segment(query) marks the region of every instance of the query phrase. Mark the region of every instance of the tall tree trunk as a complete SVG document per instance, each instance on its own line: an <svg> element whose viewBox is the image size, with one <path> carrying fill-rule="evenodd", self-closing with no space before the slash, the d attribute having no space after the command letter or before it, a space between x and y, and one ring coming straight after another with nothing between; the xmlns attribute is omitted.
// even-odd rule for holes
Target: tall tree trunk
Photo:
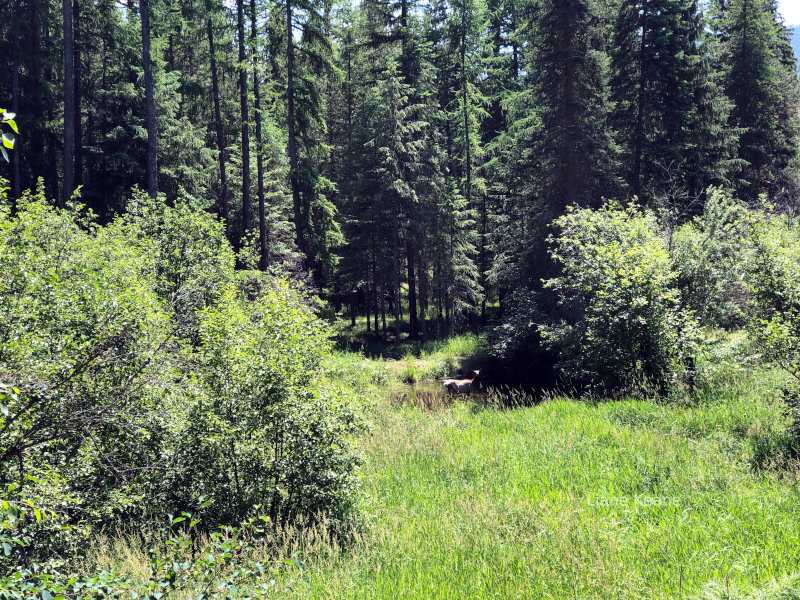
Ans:
<svg viewBox="0 0 800 600"><path fill-rule="evenodd" d="M257 161L257 184L259 219L260 268L263 271L267 269L269 253L265 202L264 191L262 124L261 101L258 64L257 37L257 25L256 4L255 0L250 0L251 18L251 36L254 98L254 110L256 142L255 150Z"/></svg>
<svg viewBox="0 0 800 600"><path fill-rule="evenodd" d="M366 315L366 330L368 333L371 332L371 315L372 317L371 309L372 311L371 302L371 292L370 287L367 283L366 288L366 297L365 301ZM367 281L369 278L369 273L367 273Z"/></svg>
<svg viewBox="0 0 800 600"><path fill-rule="evenodd" d="M81 112L82 108L81 79L81 66L80 7L79 0L73 0L73 36L74 42L73 46L74 58L73 64L74 72L74 77L72 83L75 89L74 94L74 102L75 106L74 115L75 146L74 155L74 185L77 187L81 186L83 181L82 123Z"/></svg>
<svg viewBox="0 0 800 600"><path fill-rule="evenodd" d="M149 195L154 198L158 195L157 138L157 129L151 54L151 39L149 5L149 0L140 0L142 47L142 58L144 74L146 109L147 146L146 169L147 190Z"/></svg>
<svg viewBox="0 0 800 600"><path fill-rule="evenodd" d="M479 257L480 263L480 281L482 289L481 304L481 320L484 325L486 322L486 312L487 296L488 292L487 287L487 273L488 269L487 260L487 249L486 245L487 233L487 201L486 194L481 194L480 213L481 224Z"/></svg>
<svg viewBox="0 0 800 600"><path fill-rule="evenodd" d="M486 140L492 140L504 130L505 126L505 120L502 105L502 94L496 93L492 99L489 111L488 123ZM498 59L503 56L502 19L498 9L493 10L490 7L489 36L492 41L492 54L493 58Z"/></svg>
<svg viewBox="0 0 800 600"><path fill-rule="evenodd" d="M645 95L646 79L645 62L647 38L647 6L645 2L640 16L641 22L642 37L640 41L639 66L640 70L638 88L636 129L634 135L632 186L634 194L641 200L642 188L642 167L644 146L645 108Z"/></svg>
<svg viewBox="0 0 800 600"><path fill-rule="evenodd" d="M471 209L471 198L472 174L470 138L469 101L466 70L466 31L465 14L462 12L461 50L460 54L461 62L461 74L463 113L464 136L465 152L465 197L467 202L467 206Z"/></svg>
<svg viewBox="0 0 800 600"><path fill-rule="evenodd" d="M427 318L428 300L430 292L430 286L428 268L424 256L421 252L416 252L416 272L418 283L418 297L419 309L418 332L422 337L427 337Z"/></svg>
<svg viewBox="0 0 800 600"><path fill-rule="evenodd" d="M579 104L576 100L575 93L577 72L576 63L580 59L576 56L575 29L575 23L577 19L574 2L569 2L559 14L561 22L559 48L565 57L563 65L563 95L562 99L565 127L565 138L563 142L565 155L561 162L564 166L564 196L562 200L562 205L558 207L559 213L568 206L575 205L578 200L579 185L583 183L580 178L583 175L575 142L575 125L579 120L578 108Z"/></svg>
<svg viewBox="0 0 800 600"><path fill-rule="evenodd" d="M31 69L35 87L34 102L32 108L33 118L43 127L45 120L45 86L42 65L42 9L39 2L33 2L33 25L32 38L33 50L31 60ZM32 138L30 143L31 153L31 159L33 163L42 167L46 164L44 140L46 135L37 135Z"/></svg>
<svg viewBox="0 0 800 600"><path fill-rule="evenodd" d="M415 268L415 251L411 233L409 230L409 237L407 241L407 269L408 279L409 323L409 338L416 339L418 332L417 309L416 283Z"/></svg>
<svg viewBox="0 0 800 600"><path fill-rule="evenodd" d="M13 23L13 48L12 71L12 94L11 111L15 113L19 113L19 77L20 65L22 58L19 30L17 25ZM11 155L12 169L12 198L15 200L21 197L22 189L20 159L20 149L18 146ZM16 0L14 8L14 17L19 18L19 0Z"/></svg>
<svg viewBox="0 0 800 600"><path fill-rule="evenodd" d="M382 331L384 339L386 339L387 333L386 304L386 287L383 267L377 269L378 277L378 284L376 289L380 306L381 319L382 323ZM375 244L378 239L383 239L383 228L379 223L377 234L373 244ZM377 262L377 256L374 261Z"/></svg>
<svg viewBox="0 0 800 600"><path fill-rule="evenodd" d="M387 324L386 311L386 300L385 285L383 285L383 275L381 270L381 278L380 301L380 305L382 324L382 328L383 338L386 339L388 330Z"/></svg>
<svg viewBox="0 0 800 600"><path fill-rule="evenodd" d="M237 0L238 61L241 121L242 167L242 237L246 235L252 225L252 211L250 195L250 186L251 182L250 171L249 117L247 76L244 20L245 22L243 0Z"/></svg>
<svg viewBox="0 0 800 600"><path fill-rule="evenodd" d="M379 283L377 275L376 258L376 239L374 231L371 237L371 264L373 287L373 296L370 303L370 308L374 308L374 313L375 333L378 334L379 328L379 304L378 297Z"/></svg>
<svg viewBox="0 0 800 600"><path fill-rule="evenodd" d="M437 291L437 307L436 330L436 336L439 340L442 336L442 332L441 328L443 320L442 293L441 286ZM436 275L438 274L439 278L441 277L441 265L439 268L435 270L434 275L435 279L437 279Z"/></svg>
<svg viewBox="0 0 800 600"><path fill-rule="evenodd" d="M61 201L63 207L70 199L74 190L73 167L74 133L74 87L71 83L74 77L73 68L74 55L73 50L73 33L72 4L71 0L62 0L63 33L64 49L64 118L63 126L64 132L64 152L63 185Z"/></svg>
<svg viewBox="0 0 800 600"><path fill-rule="evenodd" d="M45 135L47 142L46 150L47 180L47 188L50 197L56 199L60 205L63 201L63 193L59 189L59 175L57 151L59 144L59 139L56 133L48 129ZM55 118L55 96L50 90L56 87L48 84L54 83L53 61L45 61L44 66L45 75L44 79L47 84L43 90L46 107L46 117L48 122L53 122ZM45 56L53 52L50 28L47 21L42 19L43 28L44 50Z"/></svg>
<svg viewBox="0 0 800 600"><path fill-rule="evenodd" d="M393 274L394 310L396 342L399 342L401 327L401 311L400 274L399 251L399 224L395 224L392 240Z"/></svg>
<svg viewBox="0 0 800 600"><path fill-rule="evenodd" d="M299 250L307 256L306 251L305 236L298 177L298 163L295 126L294 79L293 17L291 0L286 0L287 66L287 108L288 130L288 149L290 168L290 180L293 203L293 212L296 235L296 243Z"/></svg>
<svg viewBox="0 0 800 600"><path fill-rule="evenodd" d="M214 107L215 126L219 159L220 181L220 190L222 215L229 240L230 238L229 209L228 188L226 168L225 145L221 112L219 86L212 20L210 16L207 20L207 31L209 46L212 84L212 91Z"/></svg>

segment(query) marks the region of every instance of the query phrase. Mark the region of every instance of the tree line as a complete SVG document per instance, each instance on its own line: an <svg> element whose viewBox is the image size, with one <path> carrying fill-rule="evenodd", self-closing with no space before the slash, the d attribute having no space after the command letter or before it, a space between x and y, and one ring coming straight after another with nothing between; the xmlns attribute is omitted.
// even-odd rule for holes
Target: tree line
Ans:
<svg viewBox="0 0 800 600"><path fill-rule="evenodd" d="M79 187L81 201L104 222L123 211L133 185L172 202L182 191L204 200L225 222L225 232L243 262L264 270L277 269L308 281L337 308L347 305L351 319L366 316L367 329L385 335L407 331L410 337L444 335L487 318L487 304L506 312L558 270L547 251L548 225L570 206L601 207L604 199L636 198L675 226L702 212L708 186L725 187L753 206L763 197L786 210L794 210L800 190L797 160L800 96L791 32L783 23L774 0L480 0L363 0L357 3L322 0L125 0L12 0L0 8L3 101L17 117L21 134L7 170L13 199L43 178L48 196L65 205Z"/></svg>

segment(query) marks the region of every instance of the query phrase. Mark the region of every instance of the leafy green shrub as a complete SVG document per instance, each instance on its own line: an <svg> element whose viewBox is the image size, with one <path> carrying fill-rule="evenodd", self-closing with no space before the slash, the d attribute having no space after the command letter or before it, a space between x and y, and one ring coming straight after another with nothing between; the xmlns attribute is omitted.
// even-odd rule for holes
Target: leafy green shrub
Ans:
<svg viewBox="0 0 800 600"><path fill-rule="evenodd" d="M786 409L791 422L791 450L794 455L800 455L800 232L795 224L786 217L777 216L754 221L751 238L755 248L754 257L749 272L749 282L751 295L749 329L751 335L763 352L765 359L786 371L794 379L785 389Z"/></svg>
<svg viewBox="0 0 800 600"><path fill-rule="evenodd" d="M363 426L359 405L349 391L331 381L326 371L330 348L327 333L299 294L280 281L260 276L257 286L234 272L234 253L225 239L222 225L191 198L179 199L171 206L134 193L130 213L102 227L82 216L79 207L61 210L50 207L41 192L22 198L13 217L0 196L0 383L0 486L21 481L28 496L58 502L42 490L55 482L77 502L67 507L67 521L110 524L121 518L137 524L172 511L197 511L200 496L212 499L203 516L207 526L240 522L255 503L264 506L273 518L313 517L324 513L328 523L342 527L354 514L358 496L358 459L353 439Z"/></svg>
<svg viewBox="0 0 800 600"><path fill-rule="evenodd" d="M50 559L43 563L31 561L37 530L47 526L49 521L57 517L56 513L39 508L32 501L0 499L0 597L4 600L75 598L123 598L135 600L168 600L172 598L193 598L199 600L227 599L233 597L256 599L270 595L282 578L282 587L290 591L295 584L306 585L303 581L288 577L277 567L264 560L258 551L270 520L266 516L251 518L236 526L225 526L211 532L206 543L198 553L196 527L201 521L187 512L171 519L168 527L163 528L161 542L149 549L149 577L147 581L135 581L114 569L102 569L87 573L81 566L71 561ZM292 559L285 562L298 568L302 575L302 562Z"/></svg>
<svg viewBox="0 0 800 600"><path fill-rule="evenodd" d="M13 219L7 210L0 214L0 380L16 387L19 393L7 395L0 418L0 482L24 481L23 475L56 466L73 493L83 497L85 507L121 509L128 503L120 495L112 502L110 491L131 472L127 470L153 462L158 453L156 433L161 422L162 381L171 381L170 317L146 276L152 269L152 259L110 228L99 228L70 212L49 208L41 195L25 195L18 203L18 213Z"/></svg>
<svg viewBox="0 0 800 600"><path fill-rule="evenodd" d="M550 238L552 259L561 267L561 275L543 283L556 296L561 313L558 321L540 324L539 330L547 347L557 354L557 368L569 383L611 391L649 388L662 391L685 370L685 365L694 355L697 336L695 324L689 313L680 306L680 296L675 286L676 278L665 241L654 216L632 205L625 209L608 205L598 210L572 208L553 223L558 233Z"/></svg>
<svg viewBox="0 0 800 600"><path fill-rule="evenodd" d="M671 239L671 251L676 278L675 286L680 290L683 305L691 310L701 324L708 327L736 328L744 324L746 317L746 268L751 252L748 233L749 221L746 207L721 190L712 188L708 193L703 214L677 229Z"/></svg>
<svg viewBox="0 0 800 600"><path fill-rule="evenodd" d="M138 252L150 258L153 271L149 278L154 284L154 289L161 299L179 316L187 319L193 309L205 307L215 301L234 277L235 255L225 236L223 223L205 211L202 203L190 196L183 196L170 207L161 199L153 199L141 190L134 190L127 206L127 212L109 227L113 230L119 230L122 237L135 241Z"/></svg>
<svg viewBox="0 0 800 600"><path fill-rule="evenodd" d="M301 514L311 517L324 512L330 521L347 519L357 495L355 473L359 462L353 447L354 436L364 427L354 400L330 382L320 368L331 347L323 327L284 285L278 284L255 303L247 302L232 287L225 291L217 304L201 312L200 347L197 356L197 377L192 383L194 397L182 431L178 432L172 459L174 478L166 487L179 492L174 502L208 493L213 498L206 518L223 523L240 521L255 503L268 506L273 519Z"/></svg>

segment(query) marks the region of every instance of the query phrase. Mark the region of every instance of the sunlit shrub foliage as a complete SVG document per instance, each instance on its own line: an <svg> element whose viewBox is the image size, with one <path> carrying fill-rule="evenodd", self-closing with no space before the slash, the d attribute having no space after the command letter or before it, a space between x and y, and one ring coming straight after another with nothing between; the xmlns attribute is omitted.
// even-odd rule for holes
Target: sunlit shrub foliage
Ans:
<svg viewBox="0 0 800 600"><path fill-rule="evenodd" d="M640 389L662 391L681 374L694 356L696 339L696 324L690 313L681 304L674 271L666 242L653 215L633 205L626 208L607 205L598 210L573 208L554 222L555 230L549 241L552 260L560 267L561 275L547 280L543 286L557 297L559 314L555 321L539 324L545 345L557 355L557 367L565 380L576 385L593 387L603 391Z"/></svg>
<svg viewBox="0 0 800 600"><path fill-rule="evenodd" d="M749 238L750 216L745 206L720 189L713 188L708 191L703 214L679 227L670 238L670 249L676 277L676 286L680 291L683 305L692 311L703 326L732 329L743 326L746 319L747 289L746 278L747 267L752 255L752 246Z"/></svg>
<svg viewBox="0 0 800 600"><path fill-rule="evenodd" d="M792 453L800 456L800 233L795 222L784 215L780 215L753 221L751 237L755 249L754 258L750 266L748 279L751 293L749 332L764 354L764 358L787 372L792 377L784 391L787 412L791 422Z"/></svg>
<svg viewBox="0 0 800 600"><path fill-rule="evenodd" d="M359 458L352 441L363 426L358 400L327 376L325 366L330 349L327 331L287 283L267 278L245 292L221 223L192 198L181 198L172 205L135 193L126 214L101 227L79 207L53 209L40 192L22 197L13 215L4 194L0 198L0 420L0 485L18 484L21 497L49 503L54 498L43 489L57 484L63 496L75 499L59 510L68 523L144 523L183 510L199 513L208 527L240 522L257 503L274 519L323 516L335 527L346 527L356 514ZM200 498L209 500L200 510Z"/></svg>

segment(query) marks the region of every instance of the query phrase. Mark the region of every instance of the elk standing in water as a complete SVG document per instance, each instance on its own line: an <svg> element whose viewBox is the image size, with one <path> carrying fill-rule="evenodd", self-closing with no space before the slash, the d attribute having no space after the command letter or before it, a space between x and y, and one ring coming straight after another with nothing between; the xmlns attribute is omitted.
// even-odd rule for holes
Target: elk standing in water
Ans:
<svg viewBox="0 0 800 600"><path fill-rule="evenodd" d="M471 394L476 386L476 380L481 372L477 370L472 371L473 375L472 379L448 379L443 382L444 386L450 394Z"/></svg>

